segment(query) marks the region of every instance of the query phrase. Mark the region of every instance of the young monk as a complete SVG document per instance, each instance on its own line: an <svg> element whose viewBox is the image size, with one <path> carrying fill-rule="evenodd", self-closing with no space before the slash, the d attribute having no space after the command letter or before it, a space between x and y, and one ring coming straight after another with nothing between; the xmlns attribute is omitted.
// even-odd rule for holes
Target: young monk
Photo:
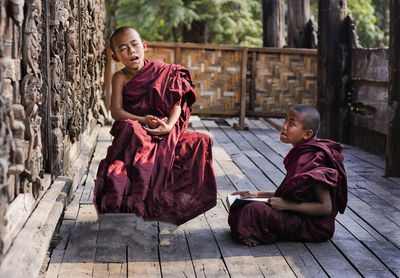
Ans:
<svg viewBox="0 0 400 278"><path fill-rule="evenodd" d="M147 220L155 220L164 221L179 225L206 211L216 205L216 184L212 166L212 142L210 137L204 134L187 130L192 105L196 99L196 95L189 71L181 66L143 59L146 46L137 31L128 27L121 27L114 32L110 40L113 60L124 64L124 68L113 75L112 82L111 113L115 121L110 132L114 137L112 145L108 149L106 158L100 162L94 189L94 203L98 212L133 212Z"/></svg>
<svg viewBox="0 0 400 278"><path fill-rule="evenodd" d="M343 164L342 145L327 139L317 139L316 135L320 126L320 114L312 105L296 105L288 113L282 128L280 136L281 142L291 144L293 147L284 159L284 164L287 171L286 177L275 192L255 192L243 191L233 192L244 198L252 197L269 198L269 204L258 202L251 202L241 207L233 207L230 211L228 221L233 235L245 244L254 246L260 243L267 244L273 243L279 240L319 242L328 240L333 236L335 217L338 212L343 213L347 203L347 178Z"/></svg>

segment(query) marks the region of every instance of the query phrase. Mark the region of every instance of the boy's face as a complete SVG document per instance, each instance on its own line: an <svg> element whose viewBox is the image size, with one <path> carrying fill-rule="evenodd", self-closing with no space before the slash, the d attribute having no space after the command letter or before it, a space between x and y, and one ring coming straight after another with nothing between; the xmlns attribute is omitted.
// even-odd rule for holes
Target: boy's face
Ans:
<svg viewBox="0 0 400 278"><path fill-rule="evenodd" d="M115 48L116 53L113 53L113 59L124 64L126 68L132 72L138 71L143 67L144 63L144 51L146 48L146 43L141 41L141 39L137 32L131 29L127 29L122 33L117 36L113 39L113 43Z"/></svg>
<svg viewBox="0 0 400 278"><path fill-rule="evenodd" d="M305 130L303 127L302 114L297 112L291 109L288 113L284 123L281 130L280 138L281 142L291 144L295 146L311 138L312 134L312 129Z"/></svg>

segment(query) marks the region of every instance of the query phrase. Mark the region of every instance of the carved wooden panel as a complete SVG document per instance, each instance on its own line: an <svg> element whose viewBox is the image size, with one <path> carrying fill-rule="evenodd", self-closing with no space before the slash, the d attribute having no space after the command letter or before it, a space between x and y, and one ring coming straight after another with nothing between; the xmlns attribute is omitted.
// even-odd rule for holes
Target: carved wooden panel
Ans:
<svg viewBox="0 0 400 278"><path fill-rule="evenodd" d="M104 41L103 36L105 15L104 0L0 0L0 189L0 261L19 229L30 214L36 203L46 190L49 182L44 176L45 171L54 175L62 174L70 164L65 162L69 152L79 153L81 146L79 142L86 138L82 135L89 132L88 123L95 123L100 116L98 105L102 90L104 55Z"/></svg>
<svg viewBox="0 0 400 278"><path fill-rule="evenodd" d="M255 96L254 111L281 112L286 113L289 107L299 103L316 105L317 75L317 56L313 55L280 53L257 53L256 70L255 83Z"/></svg>

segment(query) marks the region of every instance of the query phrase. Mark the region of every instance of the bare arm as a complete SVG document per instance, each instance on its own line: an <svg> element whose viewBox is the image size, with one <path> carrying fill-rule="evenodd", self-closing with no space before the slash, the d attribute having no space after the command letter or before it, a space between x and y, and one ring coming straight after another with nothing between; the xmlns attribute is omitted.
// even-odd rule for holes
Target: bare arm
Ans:
<svg viewBox="0 0 400 278"><path fill-rule="evenodd" d="M117 72L113 75L112 82L111 108L111 114L114 120L126 119L126 118L139 121L142 124L147 125L152 127L156 127L158 125L155 116L149 115L143 117L132 114L128 112L123 109L122 100L123 100L122 95L123 88L125 84L126 80L126 75L121 72Z"/></svg>
<svg viewBox="0 0 400 278"><path fill-rule="evenodd" d="M304 214L317 216L322 215L330 215L332 211L332 206L330 194L329 189L321 184L316 184L314 187L314 191L318 200L317 202L304 202L298 203L294 202L278 197L271 197L270 204L272 208L279 211L286 210L296 211Z"/></svg>
<svg viewBox="0 0 400 278"><path fill-rule="evenodd" d="M233 192L232 195L240 195L242 199L243 198L270 198L274 196L275 192L273 191L235 191L237 192Z"/></svg>
<svg viewBox="0 0 400 278"><path fill-rule="evenodd" d="M156 119L158 126L159 127L151 129L149 128L144 128L150 133L156 135L164 135L169 133L178 120L180 116L181 112L181 106L177 104L174 107L172 112L167 122L166 122L162 119L160 119L156 118Z"/></svg>

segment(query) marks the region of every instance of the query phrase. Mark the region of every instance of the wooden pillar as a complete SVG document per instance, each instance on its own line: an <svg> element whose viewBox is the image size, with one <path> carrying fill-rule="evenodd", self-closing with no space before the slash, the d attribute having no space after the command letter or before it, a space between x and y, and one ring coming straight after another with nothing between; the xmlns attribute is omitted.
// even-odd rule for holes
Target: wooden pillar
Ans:
<svg viewBox="0 0 400 278"><path fill-rule="evenodd" d="M310 35L306 33L309 32L308 24L310 19L310 0L289 0L287 5L288 9L288 41L287 43L288 47L297 48L310 48L311 43L306 39L310 40Z"/></svg>
<svg viewBox="0 0 400 278"><path fill-rule="evenodd" d="M389 54L389 80L388 103L388 116L389 122L386 152L386 175L391 176L400 177L400 54L400 0L390 0L390 31Z"/></svg>
<svg viewBox="0 0 400 278"><path fill-rule="evenodd" d="M262 0L263 18L263 47L282 47L285 45L284 26L284 1L278 0Z"/></svg>
<svg viewBox="0 0 400 278"><path fill-rule="evenodd" d="M319 27L318 50L318 82L317 105L321 115L322 126L319 133L319 137L324 138L329 138L335 140L339 140L343 132L343 125L340 124L341 119L340 110L341 105L346 105L342 103L344 91L342 90L341 69L341 44L347 41L347 37L344 26L344 20L346 16L347 5L345 0L319 0Z"/></svg>
<svg viewBox="0 0 400 278"><path fill-rule="evenodd" d="M239 123L234 125L233 127L238 130L241 130L248 129L248 127L245 123L246 107L246 82L247 68L248 54L248 50L246 47L242 52L242 56L241 77L241 87L240 98L241 98L240 102Z"/></svg>

